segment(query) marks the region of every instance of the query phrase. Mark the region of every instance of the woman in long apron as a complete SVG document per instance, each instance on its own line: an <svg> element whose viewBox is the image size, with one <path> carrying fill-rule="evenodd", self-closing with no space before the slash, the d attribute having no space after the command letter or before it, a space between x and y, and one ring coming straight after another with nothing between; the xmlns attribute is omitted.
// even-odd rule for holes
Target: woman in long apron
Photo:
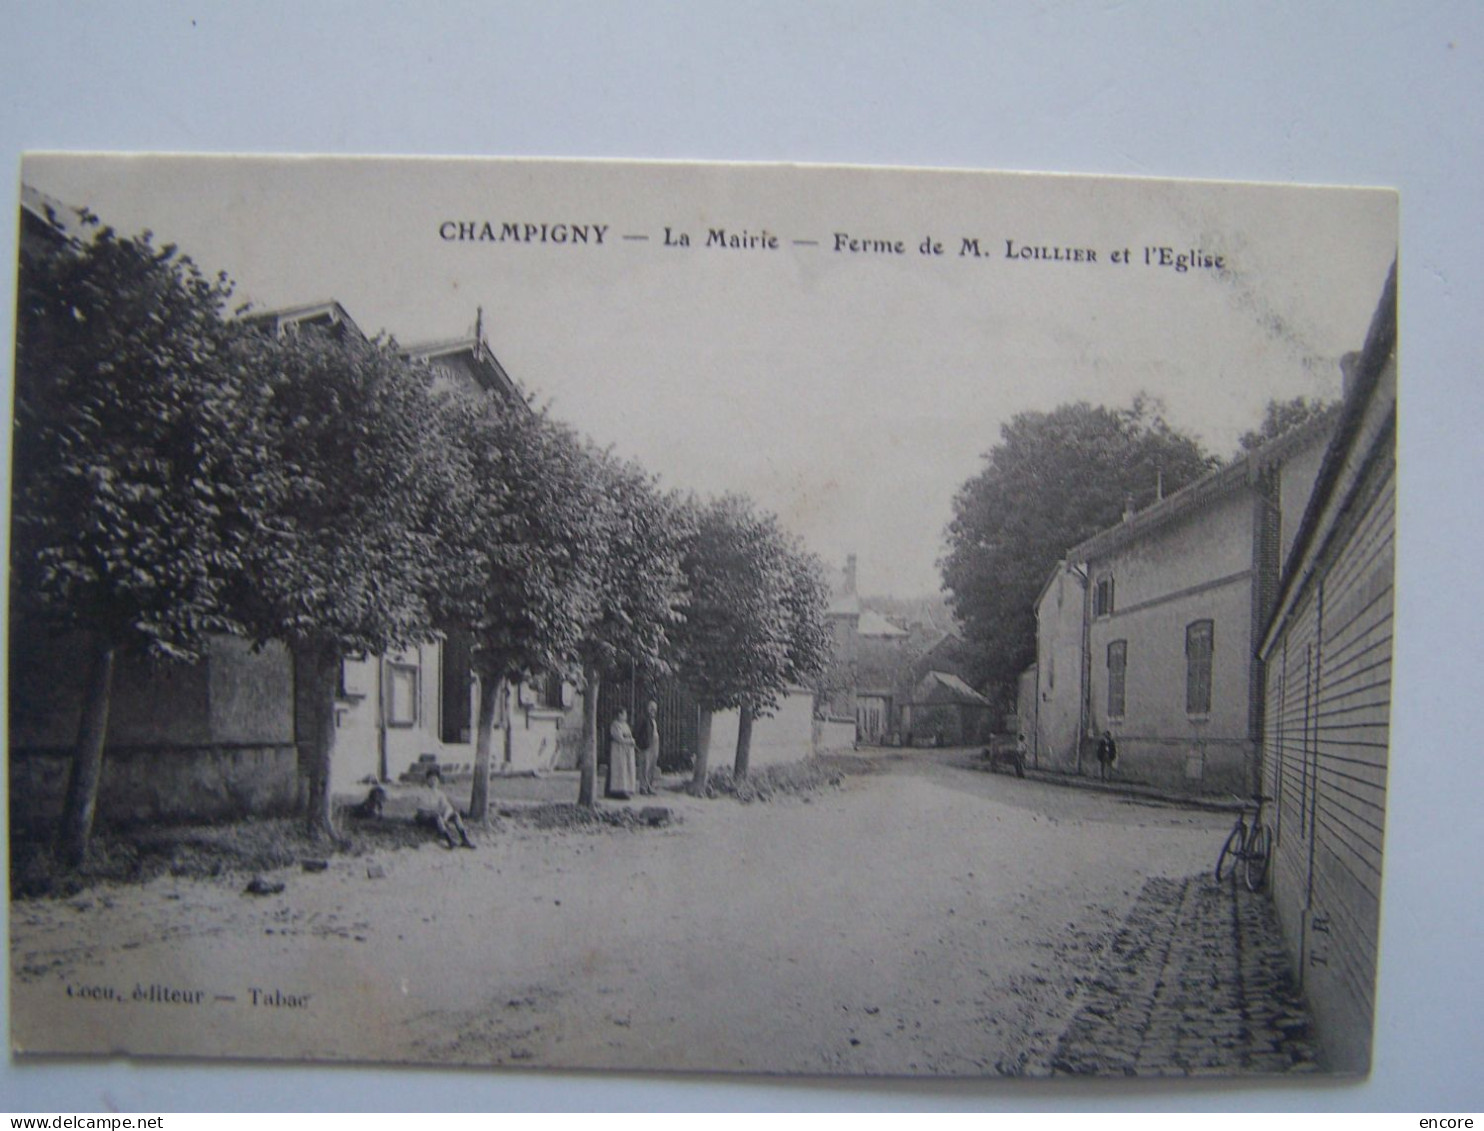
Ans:
<svg viewBox="0 0 1484 1131"><path fill-rule="evenodd" d="M626 710L620 709L610 728L610 746L609 769L606 796L618 799L628 799L636 789L636 771L635 740L628 722Z"/></svg>

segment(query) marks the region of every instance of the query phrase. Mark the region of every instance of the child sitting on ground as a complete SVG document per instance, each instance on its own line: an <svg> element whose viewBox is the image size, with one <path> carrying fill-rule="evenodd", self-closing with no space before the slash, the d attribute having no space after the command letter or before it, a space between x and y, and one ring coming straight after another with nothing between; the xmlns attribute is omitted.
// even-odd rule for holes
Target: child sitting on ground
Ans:
<svg viewBox="0 0 1484 1131"><path fill-rule="evenodd" d="M425 779L425 786L418 798L415 821L418 825L434 829L445 841L450 850L460 846L471 849L476 848L470 839L461 816L443 790L441 773L436 767L429 770ZM455 830L460 838L457 843L454 838Z"/></svg>

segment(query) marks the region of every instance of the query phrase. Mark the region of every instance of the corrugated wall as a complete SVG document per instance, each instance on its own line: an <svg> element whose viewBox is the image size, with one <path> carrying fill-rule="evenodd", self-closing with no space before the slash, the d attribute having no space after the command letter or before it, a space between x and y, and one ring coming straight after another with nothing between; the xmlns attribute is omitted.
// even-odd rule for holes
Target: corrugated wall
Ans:
<svg viewBox="0 0 1484 1131"><path fill-rule="evenodd" d="M1278 837L1273 891L1287 938L1335 1068L1361 1071L1368 1063L1374 1003L1390 711L1394 530L1394 461L1388 453L1366 472L1301 603L1292 610L1286 630L1268 659L1263 791L1277 799L1269 817Z"/></svg>

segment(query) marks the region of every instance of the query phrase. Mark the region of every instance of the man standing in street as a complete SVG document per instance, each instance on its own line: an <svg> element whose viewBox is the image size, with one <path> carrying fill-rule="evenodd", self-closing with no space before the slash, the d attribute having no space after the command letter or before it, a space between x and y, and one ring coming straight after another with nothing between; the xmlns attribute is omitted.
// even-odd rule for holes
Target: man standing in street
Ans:
<svg viewBox="0 0 1484 1131"><path fill-rule="evenodd" d="M1110 730L1105 730L1097 748L1097 758L1100 769L1100 778L1105 781L1109 779L1117 761L1117 749L1115 740Z"/></svg>
<svg viewBox="0 0 1484 1131"><path fill-rule="evenodd" d="M638 792L643 795L653 795L659 754L659 744L657 720L657 702L651 699L633 731L638 751Z"/></svg>

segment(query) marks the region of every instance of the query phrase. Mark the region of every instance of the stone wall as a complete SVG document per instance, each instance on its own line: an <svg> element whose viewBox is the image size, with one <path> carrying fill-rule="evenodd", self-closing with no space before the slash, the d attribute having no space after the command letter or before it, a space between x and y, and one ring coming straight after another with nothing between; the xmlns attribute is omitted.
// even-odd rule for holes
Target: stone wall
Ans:
<svg viewBox="0 0 1484 1131"><path fill-rule="evenodd" d="M290 815L299 809L302 791L296 747L291 743L235 746L109 748L104 760L96 820L100 826L126 827L135 825L234 820L252 816ZM8 762L12 828L26 830L52 827L60 815L71 761L71 751L12 749Z"/></svg>
<svg viewBox="0 0 1484 1131"><path fill-rule="evenodd" d="M122 657L115 668L97 818L104 825L215 820L292 812L299 803L301 786L294 732L294 668L288 652L277 644L258 649L237 638L212 637L206 658L194 665L157 663ZM60 813L81 711L81 685L89 659L85 638L72 636L18 642L10 683L9 778L11 820L16 827L50 826Z"/></svg>

